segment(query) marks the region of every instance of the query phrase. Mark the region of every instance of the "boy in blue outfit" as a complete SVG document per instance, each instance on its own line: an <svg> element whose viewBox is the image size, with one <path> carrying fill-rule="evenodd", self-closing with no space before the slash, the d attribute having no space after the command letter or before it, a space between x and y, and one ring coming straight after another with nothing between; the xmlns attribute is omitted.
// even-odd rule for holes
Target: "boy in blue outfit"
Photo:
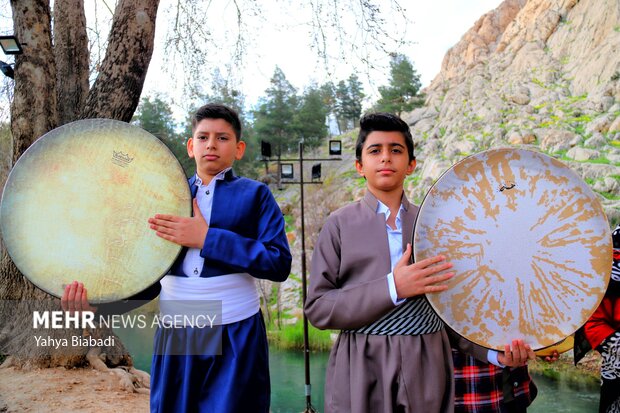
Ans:
<svg viewBox="0 0 620 413"><path fill-rule="evenodd" d="M196 175L189 179L194 209L192 218L158 214L148 220L150 227L160 237L184 247L169 273L152 290L153 297L161 289L159 302L221 302L221 321L217 330L217 339L221 341L221 354L207 351L203 354L170 354L165 350L186 342L195 349L197 343L212 342L213 328L160 328L156 331L151 372L151 412L269 412L270 387L267 340L255 282L256 277L281 282L288 277L292 260L287 241L282 214L268 187L262 183L233 175L232 164L243 156L246 144L241 139L241 124L236 113L225 105L208 104L198 109L192 120L192 136L187 143L188 155L196 161ZM68 310L89 309L84 288L77 282L67 287L63 300Z"/></svg>

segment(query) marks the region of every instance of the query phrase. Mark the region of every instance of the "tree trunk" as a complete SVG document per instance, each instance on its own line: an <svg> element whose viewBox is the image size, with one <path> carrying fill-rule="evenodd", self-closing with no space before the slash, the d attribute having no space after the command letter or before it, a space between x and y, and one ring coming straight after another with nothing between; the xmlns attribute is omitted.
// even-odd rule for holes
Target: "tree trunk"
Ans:
<svg viewBox="0 0 620 413"><path fill-rule="evenodd" d="M52 42L50 10L49 3L43 0L11 0L15 33L24 47L24 54L16 56L14 98L11 106L12 158L7 164L12 165L36 139L61 124L79 118L105 117L129 122L138 104L153 49L156 16L159 0L122 0L115 11L105 59L93 88L88 94L88 49L82 0L57 0L54 26L57 49L55 54ZM40 290L23 277L10 258L4 245L0 245L0 306L5 320L0 326L0 349L21 348L20 354L27 354L32 358L25 363L47 366L62 365L68 367L85 364L86 353L79 355L48 354L40 355L31 337L24 337L24 325L32 322L32 313L25 317L12 316L11 299L16 307L23 303L58 301ZM105 348L107 365L133 365L120 339L114 348ZM0 175L2 188L6 180L6 173ZM104 331L93 331L100 334Z"/></svg>
<svg viewBox="0 0 620 413"><path fill-rule="evenodd" d="M154 45L155 25L156 16L159 0L121 0L116 9L108 41L108 47L98 76L88 96L85 107L81 114L81 118L104 117L129 122L138 104Z"/></svg>
<svg viewBox="0 0 620 413"><path fill-rule="evenodd" d="M19 40L24 44L24 53L15 57L15 82L14 97L11 106L11 126L14 147L13 154L14 163L22 154L36 139L58 125L56 91L56 71L52 46L50 11L48 2L44 0L11 0L13 16L14 30Z"/></svg>
<svg viewBox="0 0 620 413"><path fill-rule="evenodd" d="M57 71L57 87L59 126L72 121L79 117L89 91L89 51L83 0L56 0L54 6L54 52Z"/></svg>

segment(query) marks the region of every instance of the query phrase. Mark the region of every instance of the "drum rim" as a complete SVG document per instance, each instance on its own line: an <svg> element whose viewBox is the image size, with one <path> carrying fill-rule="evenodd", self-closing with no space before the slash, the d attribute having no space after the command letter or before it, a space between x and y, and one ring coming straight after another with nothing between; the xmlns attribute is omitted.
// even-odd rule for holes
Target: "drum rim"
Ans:
<svg viewBox="0 0 620 413"><path fill-rule="evenodd" d="M415 263L416 257L416 244L414 243L418 220L423 209L424 204L432 190L441 180L447 174L453 170L454 166L474 157L478 157L493 152L516 151L528 152L546 157L556 162L561 165L572 175L571 179L583 180L575 171L563 162L543 152L527 148L517 148L506 146L502 146L485 150L467 156L452 165L442 172L433 184L428 189L418 207L411 235L412 253L412 258ZM503 348L493 347L487 343L481 342L465 335L455 329L452 323L446 320L446 315L439 312L431 299L429 299L428 294L424 294L424 296L436 315L454 332L465 339L488 349L497 350L503 350ZM536 351L540 351L546 348L552 347L566 340L578 330L577 329L555 343L532 349ZM598 204L600 210L608 221L600 202L590 187L586 183L586 186L589 190ZM594 313L604 298L602 294L598 299L598 304L592 308L588 318ZM608 238L611 240L611 228L607 225ZM611 268L612 257L610 254L610 272ZM609 284L609 275L607 275L607 284Z"/></svg>
<svg viewBox="0 0 620 413"><path fill-rule="evenodd" d="M177 172L181 172L186 177L182 166L176 156L162 140L153 134L140 127L127 122L106 118L85 118L66 123L48 131L35 140L22 154L12 166L8 174L2 190L0 194L0 241L11 260L21 275L27 279L30 283L40 290L56 298L62 298L58 294L54 292L48 287L32 280L30 275L25 274L17 265L12 252L5 241L3 235L5 232L2 204L9 184L16 173L15 170L21 160L26 159L26 155L37 149L32 149L41 145L41 139L53 132L58 135L60 129L65 129L76 124L84 124L95 125L98 123L104 123L120 125L124 128L143 131L145 135L156 140L167 154L167 155L176 160ZM182 252L184 247L179 245L173 258L163 273L155 278L153 282L138 291L132 292L128 297L123 294L123 298L111 298L109 297L100 299L96 298L88 299L93 304L104 304L118 302L125 300L148 289L157 283L166 276ZM183 189L189 200L188 205L188 210L191 215L191 193L188 185L185 185Z"/></svg>

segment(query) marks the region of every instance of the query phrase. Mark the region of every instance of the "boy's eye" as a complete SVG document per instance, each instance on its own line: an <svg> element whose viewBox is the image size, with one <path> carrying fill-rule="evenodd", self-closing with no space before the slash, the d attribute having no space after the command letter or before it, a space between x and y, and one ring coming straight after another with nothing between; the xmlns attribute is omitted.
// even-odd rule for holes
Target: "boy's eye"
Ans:
<svg viewBox="0 0 620 413"><path fill-rule="evenodd" d="M228 136L224 135L220 136L219 135L218 139L221 140L225 141L229 139Z"/></svg>

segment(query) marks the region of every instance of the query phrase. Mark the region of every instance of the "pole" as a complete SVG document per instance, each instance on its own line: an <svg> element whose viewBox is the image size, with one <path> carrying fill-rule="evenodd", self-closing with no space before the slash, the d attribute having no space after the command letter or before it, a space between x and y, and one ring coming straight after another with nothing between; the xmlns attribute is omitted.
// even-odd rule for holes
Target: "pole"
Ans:
<svg viewBox="0 0 620 413"><path fill-rule="evenodd" d="M302 249L301 254L302 286L302 307L305 305L307 293L306 257L305 242L305 230L304 207L303 153L303 142L299 142L300 189L301 211L301 245ZM310 364L309 351L308 321L304 312L302 312L303 316L304 353L305 375L305 386L306 408L306 412L315 412L311 402Z"/></svg>

